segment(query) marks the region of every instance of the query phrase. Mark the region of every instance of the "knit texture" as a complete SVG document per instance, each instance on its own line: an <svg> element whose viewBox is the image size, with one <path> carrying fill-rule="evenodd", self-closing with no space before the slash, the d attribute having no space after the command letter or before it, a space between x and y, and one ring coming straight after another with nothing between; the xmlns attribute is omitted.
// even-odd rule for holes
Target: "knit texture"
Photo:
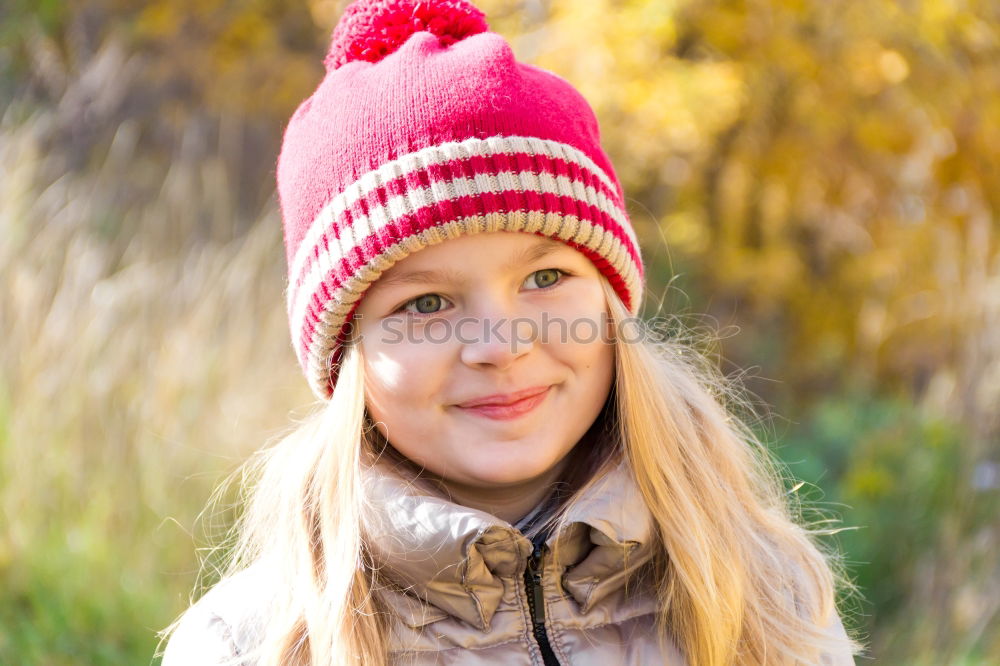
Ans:
<svg viewBox="0 0 1000 666"><path fill-rule="evenodd" d="M314 93L299 106L286 128L277 170L289 273L287 299L293 345L315 395L328 400L336 381L336 369L351 317L366 289L390 266L412 252L462 234L517 230L560 239L589 257L633 313L639 310L644 275L639 247L625 209L622 189L600 144L598 122L586 101L569 83L544 69L517 62L507 41L488 30L481 13L466 1L419 2L371 0L352 3L333 32L325 77Z"/></svg>
<svg viewBox="0 0 1000 666"><path fill-rule="evenodd" d="M346 8L333 34L329 51L324 63L328 71L354 60L377 62L403 44L413 33L427 31L437 36L441 45L447 46L469 35L485 31L489 28L481 11L464 1L410 2L395 0L375 0L368 2L357 2Z"/></svg>

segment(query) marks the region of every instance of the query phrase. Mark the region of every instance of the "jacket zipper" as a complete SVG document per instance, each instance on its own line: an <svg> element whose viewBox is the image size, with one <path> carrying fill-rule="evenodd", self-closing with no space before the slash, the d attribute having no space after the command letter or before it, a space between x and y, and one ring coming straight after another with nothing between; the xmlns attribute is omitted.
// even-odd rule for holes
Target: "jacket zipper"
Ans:
<svg viewBox="0 0 1000 666"><path fill-rule="evenodd" d="M549 642L545 626L545 612L542 582L542 569L541 564L544 548L544 534L533 540L533 551L528 560L525 572L525 580L529 609L533 626L533 633L540 650L544 666L559 666L559 662Z"/></svg>

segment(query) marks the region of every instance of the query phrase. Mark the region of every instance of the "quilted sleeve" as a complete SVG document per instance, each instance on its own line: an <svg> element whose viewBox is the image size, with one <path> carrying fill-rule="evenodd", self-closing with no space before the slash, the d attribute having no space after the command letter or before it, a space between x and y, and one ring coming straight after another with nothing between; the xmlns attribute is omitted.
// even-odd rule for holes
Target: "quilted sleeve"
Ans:
<svg viewBox="0 0 1000 666"><path fill-rule="evenodd" d="M195 604L183 616L178 626L171 636L165 649L161 666L237 666L242 664L230 627L220 616L199 604Z"/></svg>

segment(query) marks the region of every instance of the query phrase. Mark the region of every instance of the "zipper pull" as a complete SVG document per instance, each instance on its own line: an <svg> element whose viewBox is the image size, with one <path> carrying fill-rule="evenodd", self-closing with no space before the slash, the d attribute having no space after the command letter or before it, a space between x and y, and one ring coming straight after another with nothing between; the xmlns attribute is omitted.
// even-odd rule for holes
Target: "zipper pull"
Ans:
<svg viewBox="0 0 1000 666"><path fill-rule="evenodd" d="M532 606L534 611L533 616L533 622L536 626L540 625L544 625L545 615L544 598L542 584L542 576L541 561L544 550L544 543L540 540L533 543L534 547L532 554L529 557L527 565L529 576L531 582Z"/></svg>

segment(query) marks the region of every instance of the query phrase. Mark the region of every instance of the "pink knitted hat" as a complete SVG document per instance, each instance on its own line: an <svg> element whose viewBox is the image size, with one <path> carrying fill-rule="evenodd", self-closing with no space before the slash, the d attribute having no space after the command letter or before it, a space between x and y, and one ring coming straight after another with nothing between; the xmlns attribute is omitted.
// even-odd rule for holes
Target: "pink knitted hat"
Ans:
<svg viewBox="0 0 1000 666"><path fill-rule="evenodd" d="M609 280L631 313L639 312L644 275L639 247L625 209L622 188L600 144L597 120L584 98L563 79L541 68L517 62L508 42L488 29L483 13L464 0L360 0L348 6L334 31L326 62L326 74L316 91L297 108L286 129L276 171L289 269L288 310L294 348L314 393L323 400L332 396L338 362L351 317L367 288L390 266L414 251L465 234L499 231L526 232L559 239L586 255Z"/></svg>

